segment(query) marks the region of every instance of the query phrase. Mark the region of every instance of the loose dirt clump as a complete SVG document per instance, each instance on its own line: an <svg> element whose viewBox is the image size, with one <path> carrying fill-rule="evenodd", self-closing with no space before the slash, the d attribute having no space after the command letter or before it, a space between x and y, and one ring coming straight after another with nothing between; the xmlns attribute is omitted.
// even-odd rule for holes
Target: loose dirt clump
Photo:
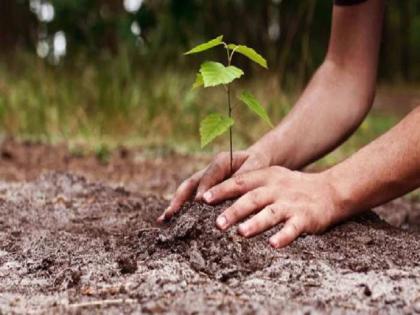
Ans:
<svg viewBox="0 0 420 315"><path fill-rule="evenodd" d="M134 273L137 269L137 262L135 258L133 257L123 257L125 256L121 257L117 260L120 271L123 274L130 274Z"/></svg>
<svg viewBox="0 0 420 315"><path fill-rule="evenodd" d="M269 246L267 240L274 230L248 240L237 235L235 228L223 234L214 225L216 217L229 203L214 207L194 202L186 204L175 218L162 227L155 225L155 219L168 203L160 197L132 192L103 183L87 181L84 177L63 173L51 172L31 181L18 183L0 182L0 313L73 314L107 313L112 314L152 313L211 314L280 314L306 313L413 313L420 308L420 236L406 215L402 221L406 230L391 226L372 212L341 225L320 236L303 236L286 249L274 250ZM387 209L391 209L393 218L400 207L392 204L378 210L386 219Z"/></svg>
<svg viewBox="0 0 420 315"><path fill-rule="evenodd" d="M156 239L155 248L161 251L166 249L173 253L181 255L190 265L192 269L206 274L212 278L224 282L231 278L235 278L242 277L262 268L269 265L275 254L275 252L267 245L268 239L267 235L262 235L248 240L239 236L233 228L225 234L215 227L215 221L218 214L231 203L225 203L216 207L196 203L187 203L181 210L181 214L177 216L168 224L163 231L156 232ZM264 242L266 246L261 246Z"/></svg>

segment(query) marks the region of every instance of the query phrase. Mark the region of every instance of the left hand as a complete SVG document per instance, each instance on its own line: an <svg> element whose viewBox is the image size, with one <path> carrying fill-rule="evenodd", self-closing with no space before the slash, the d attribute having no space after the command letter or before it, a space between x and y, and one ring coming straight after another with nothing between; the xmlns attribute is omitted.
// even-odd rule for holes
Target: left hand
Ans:
<svg viewBox="0 0 420 315"><path fill-rule="evenodd" d="M202 196L207 203L215 204L224 200L242 196L218 217L216 223L221 230L226 230L236 223L255 213L253 217L239 225L238 232L245 237L250 237L263 232L280 223L285 223L283 228L271 237L269 241L274 248L280 248L289 244L303 233L316 234L324 231L333 224L342 219L342 212L340 208L336 193L326 172L322 173L305 173L293 171L277 166L267 168L242 174L229 179L213 187Z"/></svg>

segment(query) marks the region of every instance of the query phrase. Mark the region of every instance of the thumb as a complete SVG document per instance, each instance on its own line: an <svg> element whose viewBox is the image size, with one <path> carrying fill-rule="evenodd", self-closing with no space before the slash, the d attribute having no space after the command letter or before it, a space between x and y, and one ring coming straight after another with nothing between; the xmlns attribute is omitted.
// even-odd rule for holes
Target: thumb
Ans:
<svg viewBox="0 0 420 315"><path fill-rule="evenodd" d="M231 176L230 169L230 157L227 151L218 155L208 167L204 173L201 179L197 189L196 199L199 200L201 199L203 194L209 189L215 185L220 183L226 178ZM246 153L242 151L234 152L233 159L233 169L237 170L247 157Z"/></svg>

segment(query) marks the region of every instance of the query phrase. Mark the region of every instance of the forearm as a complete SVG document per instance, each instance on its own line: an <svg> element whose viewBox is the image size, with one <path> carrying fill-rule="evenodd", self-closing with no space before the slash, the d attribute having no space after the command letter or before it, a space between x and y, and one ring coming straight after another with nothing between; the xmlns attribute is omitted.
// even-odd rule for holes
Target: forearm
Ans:
<svg viewBox="0 0 420 315"><path fill-rule="evenodd" d="M281 123L250 148L263 152L268 152L271 165L281 165L293 169L298 169L321 157L342 143L359 125L370 108L373 99L375 80L373 76L358 78L357 74L342 68L330 61L326 61L318 70L293 109Z"/></svg>
<svg viewBox="0 0 420 315"><path fill-rule="evenodd" d="M334 7L332 28L328 52L325 60L312 79L294 108L280 124L277 128L270 132L249 149L262 152L267 155L272 165L280 165L293 169L298 169L321 157L339 145L355 130L371 107L374 94L384 4L384 0L369 0L365 4L349 7Z"/></svg>
<svg viewBox="0 0 420 315"><path fill-rule="evenodd" d="M391 130L358 152L348 159L326 171L326 174L329 178L341 208L338 219L341 220L359 212L379 205L420 187L420 106Z"/></svg>

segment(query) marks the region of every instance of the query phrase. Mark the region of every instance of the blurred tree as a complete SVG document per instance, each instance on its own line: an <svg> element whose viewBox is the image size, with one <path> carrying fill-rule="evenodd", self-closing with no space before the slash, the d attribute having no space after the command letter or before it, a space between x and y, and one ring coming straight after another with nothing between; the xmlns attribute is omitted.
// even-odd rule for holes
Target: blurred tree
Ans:
<svg viewBox="0 0 420 315"><path fill-rule="evenodd" d="M1 0L0 5L0 54L20 48L34 52L39 45L39 41L43 41L51 47L55 33L61 32L67 41L66 59L70 60L75 56L83 56L96 59L102 56L114 56L120 53L122 48L130 50L130 56L144 60L149 64L165 66L169 64L182 65L188 62L181 53L196 43L221 34L225 35L228 41L246 43L258 49L268 57L270 67L279 77L280 84L303 83L322 60L326 50L328 40L332 5L332 1L310 0L230 0L216 1L194 0ZM420 46L420 19L419 14L420 0L388 1L384 25L381 76L388 79L411 80L420 78L419 52ZM45 20L34 8L41 5L50 5L53 9L53 17ZM237 58L240 65L248 70L257 70L244 58Z"/></svg>
<svg viewBox="0 0 420 315"><path fill-rule="evenodd" d="M93 0L52 0L51 2L55 9L55 18L48 26L49 32L53 33L59 31L64 31L70 48L69 54L76 52L81 49L96 53L103 51L117 54L121 40L119 32L122 24L125 12L121 0L103 0L99 1Z"/></svg>
<svg viewBox="0 0 420 315"><path fill-rule="evenodd" d="M34 43L34 39L36 35L36 20L30 12L28 2L21 0L2 0L0 3L0 54L9 53L19 47L28 47L29 45Z"/></svg>

